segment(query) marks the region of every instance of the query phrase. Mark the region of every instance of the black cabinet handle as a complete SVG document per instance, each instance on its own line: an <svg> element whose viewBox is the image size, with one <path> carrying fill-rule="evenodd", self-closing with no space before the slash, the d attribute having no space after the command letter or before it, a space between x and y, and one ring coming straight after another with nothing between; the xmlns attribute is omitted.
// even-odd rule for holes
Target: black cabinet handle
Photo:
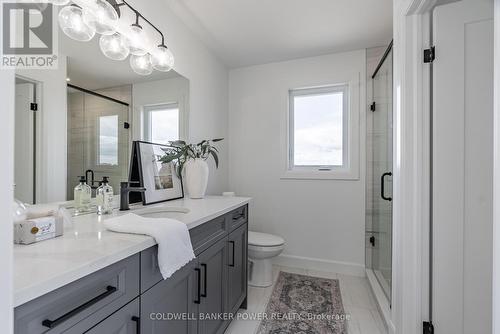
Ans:
<svg viewBox="0 0 500 334"><path fill-rule="evenodd" d="M201 265L204 269L204 280L203 287L204 285L203 294L202 292L201 297L207 298L207 264L203 264L203 262Z"/></svg>
<svg viewBox="0 0 500 334"><path fill-rule="evenodd" d="M197 273L197 299L193 302L196 304L200 304L201 300L201 294L200 296L201 290L201 271L199 268L195 268L195 270Z"/></svg>
<svg viewBox="0 0 500 334"><path fill-rule="evenodd" d="M136 316L132 316L131 320L135 322L136 324L136 334L140 334L141 330L141 327L140 318Z"/></svg>
<svg viewBox="0 0 500 334"><path fill-rule="evenodd" d="M244 212L241 213L234 216L233 217L233 221L236 221L244 217L245 216Z"/></svg>
<svg viewBox="0 0 500 334"><path fill-rule="evenodd" d="M53 320L46 319L42 321L42 326L50 328L54 328L65 321L81 312L100 301L117 291L117 288L112 286L107 286L106 291L101 294L70 311L58 318Z"/></svg>
<svg viewBox="0 0 500 334"><path fill-rule="evenodd" d="M381 195L382 199L386 200L387 201L392 201L392 198L390 197L386 197L385 194L385 177L388 176L392 176L392 173L390 172L385 172L381 177Z"/></svg>
<svg viewBox="0 0 500 334"><path fill-rule="evenodd" d="M235 265L235 242L233 241L229 241L230 245L231 243L232 249L232 259L231 264L229 264L230 267L234 267Z"/></svg>

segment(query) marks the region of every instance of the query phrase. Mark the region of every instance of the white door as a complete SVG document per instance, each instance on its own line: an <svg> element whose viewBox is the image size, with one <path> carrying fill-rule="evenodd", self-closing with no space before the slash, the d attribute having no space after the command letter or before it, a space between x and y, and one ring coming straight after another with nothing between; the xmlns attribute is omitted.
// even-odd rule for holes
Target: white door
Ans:
<svg viewBox="0 0 500 334"><path fill-rule="evenodd" d="M436 47L436 59L434 63L434 89L433 93L434 127L434 203L433 320L436 334L486 334L492 332L492 216L493 144L493 0L466 0L438 7L434 11L434 43Z"/></svg>
<svg viewBox="0 0 500 334"><path fill-rule="evenodd" d="M34 111L30 110L30 106L34 101L34 84L30 83L17 83L15 89L16 93L15 108L15 157L14 166L15 198L23 202L33 204L34 200L34 181L35 161L34 156L35 152L34 129Z"/></svg>

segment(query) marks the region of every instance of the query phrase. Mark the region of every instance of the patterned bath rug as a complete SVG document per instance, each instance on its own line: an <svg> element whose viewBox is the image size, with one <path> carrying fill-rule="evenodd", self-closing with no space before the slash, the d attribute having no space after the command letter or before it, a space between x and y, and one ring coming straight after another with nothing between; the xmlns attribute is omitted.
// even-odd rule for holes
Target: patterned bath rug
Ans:
<svg viewBox="0 0 500 334"><path fill-rule="evenodd" d="M338 279L329 279L313 277L290 273L280 272L265 314L256 334L347 334L346 314L343 307L339 283Z"/></svg>

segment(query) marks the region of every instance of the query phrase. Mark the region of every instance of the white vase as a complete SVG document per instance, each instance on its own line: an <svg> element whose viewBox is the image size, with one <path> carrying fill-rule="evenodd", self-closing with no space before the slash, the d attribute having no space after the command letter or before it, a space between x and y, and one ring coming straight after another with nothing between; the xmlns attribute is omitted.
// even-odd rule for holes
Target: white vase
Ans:
<svg viewBox="0 0 500 334"><path fill-rule="evenodd" d="M198 158L194 159L189 159L184 165L185 178L184 179L184 184L187 190L189 197L193 199L199 199L204 197L206 190L208 182L209 170L207 162L204 159Z"/></svg>

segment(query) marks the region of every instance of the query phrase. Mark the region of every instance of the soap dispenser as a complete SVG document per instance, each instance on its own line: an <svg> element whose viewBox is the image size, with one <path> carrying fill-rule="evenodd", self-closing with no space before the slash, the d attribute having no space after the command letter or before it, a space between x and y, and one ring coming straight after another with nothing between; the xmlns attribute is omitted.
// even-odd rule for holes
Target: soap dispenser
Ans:
<svg viewBox="0 0 500 334"><path fill-rule="evenodd" d="M112 213L113 205L113 188L109 184L109 177L104 176L101 182L101 184L97 189L96 193L97 205L97 214L101 215L108 214Z"/></svg>
<svg viewBox="0 0 500 334"><path fill-rule="evenodd" d="M74 200L76 212L79 213L87 212L90 210L91 196L91 186L87 185L86 180L84 176L80 176L80 182L74 189Z"/></svg>

